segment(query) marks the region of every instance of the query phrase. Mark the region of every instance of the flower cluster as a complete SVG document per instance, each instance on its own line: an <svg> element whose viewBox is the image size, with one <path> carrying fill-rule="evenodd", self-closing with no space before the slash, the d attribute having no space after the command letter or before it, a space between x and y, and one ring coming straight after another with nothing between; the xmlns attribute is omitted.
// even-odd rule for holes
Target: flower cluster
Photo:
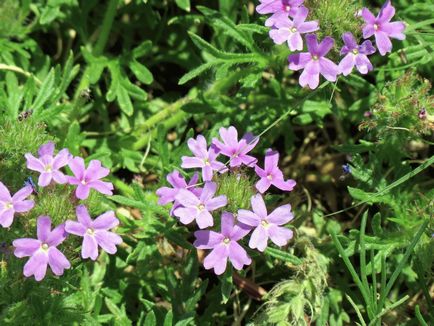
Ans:
<svg viewBox="0 0 434 326"><path fill-rule="evenodd" d="M67 221L56 226L52 229L52 219L48 216L38 216L36 223L37 238L21 238L13 241L14 253L17 258L30 257L24 267L24 273L26 277L34 276L37 281L41 281L45 277L48 265L53 274L59 276L63 274L65 269L69 269L71 265L67 258L57 247L67 239L68 235L75 235L83 237L81 253L82 258L90 258L95 261L98 256L98 246L112 255L116 252L116 246L122 242L121 236L109 231L120 223L113 211L107 212L92 220L85 205L77 205L76 210L77 221ZM55 146L53 142L49 142L39 147L37 158L30 153L25 154L28 169L39 173L38 186L42 188L50 187L54 184L66 184L77 186L75 192L76 199L83 200L88 198L90 190L93 189L103 194L112 195L113 184L100 180L109 174L109 169L102 167L101 162L93 159L86 168L83 158L72 156L67 149L62 149L55 155ZM9 228L13 222L15 214L29 212L35 205L34 200L27 199L33 192L37 192L36 187L32 181L27 181L24 187L12 196L6 186L0 181L0 225L5 228ZM72 172L72 176L66 175L62 169L68 165Z"/></svg>
<svg viewBox="0 0 434 326"><path fill-rule="evenodd" d="M292 191L296 184L295 180L285 180L282 171L278 168L279 154L271 149L267 150L263 169L257 164L258 160L249 154L258 143L259 137L247 134L239 140L236 128L232 126L228 128L220 128L219 133L221 139L214 138L209 147L204 136L200 135L195 139L189 139L187 143L193 155L182 157L181 167L185 169L200 168L202 176L203 183L198 184L199 176L196 172L189 182L176 170L167 175L167 181L173 187L162 187L157 190L160 205L173 203L171 214L179 219L182 224L189 224L195 221L197 226L200 230L196 231L194 246L199 249L211 249L204 261L204 268L213 269L216 274L220 276L226 269L228 259L236 270L240 270L251 263L251 259L239 241L251 233L248 245L251 249L256 249L262 252L266 249L269 240L279 246L286 245L293 235L292 231L283 226L294 218L289 204L278 207L269 214L262 195L272 186L285 191ZM247 206L251 206L250 210L239 207L240 203L224 190L222 178L226 177L230 179L230 185L235 193L242 193L240 181L248 171L254 171L259 180L255 184L255 192L251 184L247 185L248 189ZM221 155L228 159L226 164L217 160ZM220 219L214 218L221 215Z"/></svg>
<svg viewBox="0 0 434 326"><path fill-rule="evenodd" d="M299 84L303 87L308 86L312 89L318 87L320 74L329 81L336 81L338 74L349 75L355 67L361 74L366 74L374 68L368 57L377 51L369 39L373 36L380 55L384 56L392 50L391 38L401 40L405 39L404 31L406 25L402 22L390 22L396 12L390 0L386 1L377 16L373 15L369 9L365 8L355 15L363 19L361 29L364 40L360 45L351 31L343 33L342 38L344 45L340 51L342 58L338 65L326 57L335 44L335 40L328 35L319 43L317 35L312 33L320 30L319 22L314 20L308 21L309 9L303 5L304 0L260 0L260 4L255 8L259 14L271 14L264 24L271 28L269 35L276 44L282 44L286 42L291 51L302 51L304 46L302 35L306 33L305 40L308 52L294 53L289 56L289 69L296 71L303 70L299 79Z"/></svg>

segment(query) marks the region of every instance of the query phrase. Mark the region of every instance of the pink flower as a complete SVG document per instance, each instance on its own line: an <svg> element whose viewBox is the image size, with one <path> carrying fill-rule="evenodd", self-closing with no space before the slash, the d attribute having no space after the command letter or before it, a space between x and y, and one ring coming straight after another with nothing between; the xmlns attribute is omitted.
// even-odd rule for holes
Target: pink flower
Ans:
<svg viewBox="0 0 434 326"><path fill-rule="evenodd" d="M362 12L362 16L365 21L365 24L363 28L363 37L366 39L374 35L379 53L383 56L392 50L392 43L390 38L401 40L405 40L405 34L403 33L405 29L405 25L402 21L394 22L389 22L395 14L395 8L391 4L390 0L387 0L381 9L377 17L374 16L367 8L363 8Z"/></svg>
<svg viewBox="0 0 434 326"><path fill-rule="evenodd" d="M109 169L102 167L100 160L91 160L86 170L85 165L83 158L79 157L76 157L70 160L69 165L75 177L69 176L67 181L72 185L78 185L75 193L77 198L82 200L88 198L91 187L103 194L108 195L113 195L113 184L109 182L106 182L99 180L105 177L110 173Z"/></svg>
<svg viewBox="0 0 434 326"><path fill-rule="evenodd" d="M266 153L265 160L265 165L263 170L259 166L255 166L255 171L261 179L256 183L256 188L260 193L264 193L272 185L282 190L287 191L292 191L296 184L296 182L292 179L285 181L283 175L282 171L278 167L279 153L269 148Z"/></svg>
<svg viewBox="0 0 434 326"><path fill-rule="evenodd" d="M202 168L202 176L204 181L211 181L213 177L213 171L217 171L221 173L225 172L227 169L224 164L216 160L219 153L216 148L212 144L208 150L206 139L202 135L198 135L196 139L192 138L188 140L188 146L191 151L194 155L194 157L188 157L183 155L181 168Z"/></svg>
<svg viewBox="0 0 434 326"><path fill-rule="evenodd" d="M196 241L194 242L194 246L199 249L213 249L204 259L204 265L205 269L214 269L215 274L219 275L223 274L226 268L228 258L236 270L241 270L244 265L248 265L251 263L251 259L243 247L238 244L238 241L248 234L249 230L246 226L240 225L234 225L234 217L231 213L223 212L221 220L221 233L206 230L196 231L195 233Z"/></svg>
<svg viewBox="0 0 434 326"><path fill-rule="evenodd" d="M181 189L175 197L177 201L182 207L175 209L174 215L180 218L181 223L188 224L195 220L198 225L201 229L214 225L213 216L209 213L220 208L226 206L227 202L226 196L222 195L215 197L214 196L217 190L217 184L213 182L206 182L204 187L199 197L187 190Z"/></svg>
<svg viewBox="0 0 434 326"><path fill-rule="evenodd" d="M41 281L46 275L47 266L49 265L53 273L58 276L62 275L65 269L69 269L71 266L69 262L62 252L59 251L56 247L66 239L64 224L61 224L51 231L51 219L47 216L40 216L37 221L37 239L25 238L18 239L13 241L13 245L15 248L14 255L19 258L26 257L31 257L24 266L24 276L29 277L33 275L37 281Z"/></svg>
<svg viewBox="0 0 434 326"><path fill-rule="evenodd" d="M356 40L351 32L348 32L343 34L342 38L345 44L341 51L341 55L346 55L339 64L339 69L344 76L350 75L355 65L360 74L365 74L372 70L373 66L367 56L375 53L375 49L372 45L371 41L367 40L360 45L357 44Z"/></svg>
<svg viewBox="0 0 434 326"><path fill-rule="evenodd" d="M40 147L38 151L39 158L35 158L31 153L26 153L25 156L27 160L27 168L34 171L41 172L38 181L38 185L42 187L48 186L51 182L53 180L59 184L63 184L67 182L67 177L59 170L63 167L67 165L69 161L72 157L68 150L69 149L63 149L54 157L54 148L55 146L53 142L48 142Z"/></svg>
<svg viewBox="0 0 434 326"><path fill-rule="evenodd" d="M242 209L238 211L238 221L244 224L255 228L251 236L249 243L249 247L253 249L257 248L258 250L262 252L266 249L268 240L270 238L272 242L279 246L283 246L287 244L289 240L293 237L293 231L281 226L287 223L293 219L293 215L291 211L291 207L289 204L278 207L272 213L268 215L265 204L261 195L259 194L252 197L251 202L253 212L251 211Z"/></svg>
<svg viewBox="0 0 434 326"><path fill-rule="evenodd" d="M260 0L261 4L256 7L256 11L260 14L272 14L272 16L266 20L265 25L269 27L274 26L277 21L283 18L296 15L298 11L304 0Z"/></svg>
<svg viewBox="0 0 434 326"><path fill-rule="evenodd" d="M33 187L29 186L24 187L12 196L9 191L4 184L0 181L0 225L5 228L10 227L13 222L15 212L22 213L30 211L34 206L34 200L25 200L33 191Z"/></svg>
<svg viewBox="0 0 434 326"><path fill-rule="evenodd" d="M313 32L318 30L319 26L317 21L305 21L307 17L309 12L306 7L301 6L295 15L292 22L288 17L283 17L277 21L274 25L274 29L271 29L269 33L271 38L273 39L274 43L279 44L287 43L291 51L299 50L303 50L303 42L301 34Z"/></svg>
<svg viewBox="0 0 434 326"><path fill-rule="evenodd" d="M122 238L115 233L108 231L119 224L119 220L115 216L114 211L109 211L99 216L94 220L91 219L87 209L84 205L79 205L76 209L76 213L78 221L67 221L66 224L65 229L68 233L83 237L83 240L81 254L83 259L90 258L95 261L98 256L98 246L108 253L113 254L117 252L116 245L122 244Z"/></svg>
<svg viewBox="0 0 434 326"><path fill-rule="evenodd" d="M239 142L238 139L238 133L235 127L231 126L228 128L220 128L219 131L220 136L223 141L223 143L215 137L213 140L213 144L219 149L220 153L230 158L230 167L237 167L243 164L252 167L257 163L257 159L247 154L255 147L259 140L259 137L255 137L249 133L244 136Z"/></svg>
<svg viewBox="0 0 434 326"><path fill-rule="evenodd" d="M289 69L297 71L303 69L304 69L300 76L299 83L302 87L309 86L309 88L314 89L319 86L319 74L323 75L328 81L336 81L337 76L339 73L339 68L335 63L325 57L334 45L334 40L330 37L325 37L322 42L318 44L317 36L313 34L309 34L305 36L308 49L308 52L293 54L289 55Z"/></svg>

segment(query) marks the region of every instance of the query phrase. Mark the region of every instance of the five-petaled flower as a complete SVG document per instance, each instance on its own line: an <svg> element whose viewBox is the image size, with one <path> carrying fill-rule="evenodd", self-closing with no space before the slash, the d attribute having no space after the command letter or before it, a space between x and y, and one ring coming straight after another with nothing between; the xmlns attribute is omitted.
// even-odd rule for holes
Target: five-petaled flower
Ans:
<svg viewBox="0 0 434 326"><path fill-rule="evenodd" d="M212 217L211 212L227 205L227 199L225 195L214 197L217 190L217 184L213 182L206 182L199 197L193 193L182 188L175 197L178 203L182 206L174 210L174 215L178 217L183 224L188 224L195 220L197 224L201 229L215 225Z"/></svg>
<svg viewBox="0 0 434 326"><path fill-rule="evenodd" d="M249 133L243 136L243 138L238 141L238 133L235 127L231 126L228 128L220 128L219 131L220 136L223 141L223 143L215 137L213 140L213 144L219 149L220 153L230 158L230 162L229 163L230 167L238 167L244 164L244 165L252 167L257 163L257 159L247 154L255 147L259 140L259 137L256 137Z"/></svg>
<svg viewBox="0 0 434 326"><path fill-rule="evenodd" d="M71 159L68 164L74 175L68 177L68 182L73 185L77 185L76 193L76 197L81 200L88 198L91 187L103 194L108 195L112 195L113 185L112 183L99 180L109 175L110 170L101 166L101 162L98 160L91 160L86 170L84 159L80 157L76 157Z"/></svg>
<svg viewBox="0 0 434 326"><path fill-rule="evenodd" d="M255 171L257 175L261 178L256 184L256 188L260 193L264 193L272 185L282 190L287 191L292 191L296 184L296 182L292 179L285 181L282 171L278 168L279 153L269 148L266 152L264 169L260 168L259 166L255 166Z"/></svg>
<svg viewBox="0 0 434 326"><path fill-rule="evenodd" d="M392 43L390 38L401 40L405 40L405 34L403 33L405 29L405 25L402 21L394 22L389 22L395 14L395 9L389 0L387 0L376 17L367 8L363 8L362 12L362 16L365 22L363 29L363 37L366 39L374 35L379 53L383 56L392 50Z"/></svg>
<svg viewBox="0 0 434 326"><path fill-rule="evenodd" d="M269 27L274 26L276 23L278 21L289 16L294 17L297 13L304 0L260 0L261 4L256 7L256 11L260 14L273 14L266 20L265 25Z"/></svg>
<svg viewBox="0 0 434 326"><path fill-rule="evenodd" d="M208 150L207 145L206 139L202 135L198 135L196 139L190 138L187 143L189 148L194 155L194 157L183 156L181 168L202 168L202 176L204 181L211 181L213 177L213 171L217 171L221 173L225 172L227 169L225 165L217 160L217 156L219 155L217 148L215 148L212 144Z"/></svg>
<svg viewBox="0 0 434 326"><path fill-rule="evenodd" d="M270 36L276 44L282 44L286 41L291 51L299 50L303 50L303 42L301 34L313 32L318 30L319 26L317 21L305 21L307 17L309 12L306 7L302 6L299 9L292 20L286 17L282 17L275 22L274 28L269 31Z"/></svg>
<svg viewBox="0 0 434 326"><path fill-rule="evenodd" d="M241 209L238 212L238 221L251 227L255 228L250 238L249 247L253 249L257 248L259 251L263 252L267 246L268 238L270 238L272 242L279 246L283 246L287 244L289 240L293 237L293 231L281 226L287 223L293 219L293 215L289 204L278 207L273 212L268 215L264 201L261 195L257 194L251 198L252 211Z"/></svg>
<svg viewBox="0 0 434 326"><path fill-rule="evenodd" d="M51 182L53 180L59 184L63 184L67 182L67 177L59 170L63 167L66 166L71 158L71 154L69 152L67 148L63 149L54 157L54 150L55 146L53 142L48 142L40 147L38 151L39 158L34 157L31 153L26 153L25 157L27 160L27 168L31 170L39 172L40 174L38 181L38 185L42 187L48 186Z"/></svg>
<svg viewBox="0 0 434 326"><path fill-rule="evenodd" d="M328 81L336 81L336 78L339 73L339 69L337 65L329 59L324 58L334 45L334 40L330 37L325 37L322 42L318 44L317 36L313 34L309 34L305 36L308 49L308 52L293 54L289 55L289 69L297 71L303 69L305 69L300 76L299 82L302 87L308 85L312 90L319 86L319 74L323 75Z"/></svg>
<svg viewBox="0 0 434 326"><path fill-rule="evenodd" d="M110 254L114 254L117 250L116 245L122 244L122 238L118 235L109 231L111 229L115 227L119 224L119 220L115 216L114 211L109 211L99 216L94 220L92 220L87 209L84 205L79 205L76 209L76 213L78 221L67 221L65 227L66 232L83 237L81 255L83 259L90 258L95 261L98 256L98 245L105 251Z"/></svg>
<svg viewBox="0 0 434 326"><path fill-rule="evenodd" d="M27 257L31 257L24 266L24 276L29 277L34 275L36 281L40 281L45 277L47 269L47 265L49 265L53 273L58 276L62 275L65 269L69 269L71 267L70 263L61 251L59 251L56 247L66 239L64 223L51 230L51 219L47 216L40 216L37 221L37 239L25 238L18 239L13 241L13 245L15 248L14 255L19 258Z"/></svg>
<svg viewBox="0 0 434 326"><path fill-rule="evenodd" d="M248 265L252 262L245 249L237 242L249 233L249 228L241 224L235 225L234 217L231 213L223 212L221 220L221 232L219 233L214 231L204 230L197 231L194 233L197 241L194 242L194 246L199 249L213 249L204 259L204 267L207 269L214 269L215 274L219 275L223 274L226 268L228 258L236 270L241 270L244 265Z"/></svg>
<svg viewBox="0 0 434 326"><path fill-rule="evenodd" d="M30 186L25 186L12 196L6 186L0 181L0 225L5 228L10 227L13 222L15 212L16 213L23 213L28 211L32 209L34 205L34 201L25 199L33 192L33 188Z"/></svg>
<svg viewBox="0 0 434 326"><path fill-rule="evenodd" d="M372 54L376 51L372 44L369 40L364 41L361 45L358 45L356 40L351 32L348 32L343 34L342 38L345 44L341 50L341 55L346 55L339 64L339 69L342 74L346 76L352 72L354 65L357 69L361 74L366 74L374 68L367 56Z"/></svg>

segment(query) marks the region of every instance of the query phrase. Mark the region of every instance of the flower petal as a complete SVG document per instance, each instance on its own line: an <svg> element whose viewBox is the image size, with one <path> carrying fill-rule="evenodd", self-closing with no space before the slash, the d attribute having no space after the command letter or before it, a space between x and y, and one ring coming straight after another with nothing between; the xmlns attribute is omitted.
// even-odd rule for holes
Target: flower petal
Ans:
<svg viewBox="0 0 434 326"><path fill-rule="evenodd" d="M14 254L16 257L21 258L31 256L38 250L40 249L41 243L39 240L28 238L20 238L22 239L17 239L12 242L12 245L15 247Z"/></svg>
<svg viewBox="0 0 434 326"><path fill-rule="evenodd" d="M227 205L227 198L225 195L221 195L207 201L205 204L205 208L209 211L213 211L217 209L221 208Z"/></svg>
<svg viewBox="0 0 434 326"><path fill-rule="evenodd" d="M279 227L275 225L271 225L268 230L268 234L270 238L273 243L279 246L283 246L287 244L289 240L293 237L293 231L283 227Z"/></svg>
<svg viewBox="0 0 434 326"><path fill-rule="evenodd" d="M243 269L244 264L245 265L249 265L250 264L252 260L251 259L247 254L246 250L242 247L236 242L235 241L231 241L229 245L229 258L231 262L235 269L239 270Z"/></svg>
<svg viewBox="0 0 434 326"><path fill-rule="evenodd" d="M34 206L34 204L35 204L33 200L25 200L18 202L13 204L13 205L15 212L22 213L30 211Z"/></svg>
<svg viewBox="0 0 434 326"><path fill-rule="evenodd" d="M240 209L239 211L238 209L237 220L240 222L246 225L253 227L255 227L259 225L261 221L261 218L251 211L243 209Z"/></svg>
<svg viewBox="0 0 434 326"><path fill-rule="evenodd" d="M213 231L205 230L199 230L201 231L196 231L194 234L196 238L195 242L193 244L196 248L201 249L210 249L214 248L217 244L221 243L224 239L224 235L221 234Z"/></svg>
<svg viewBox="0 0 434 326"><path fill-rule="evenodd" d="M176 200L181 204L186 207L197 207L201 202L197 196L190 191L184 189L180 189L178 193L175 197Z"/></svg>
<svg viewBox="0 0 434 326"><path fill-rule="evenodd" d="M91 228L92 226L92 222L93 222L89 214L88 210L85 205L80 205L76 207L76 215L78 220L81 224L87 228Z"/></svg>
<svg viewBox="0 0 434 326"><path fill-rule="evenodd" d="M294 218L293 214L291 211L291 205L287 204L279 207L274 210L273 212L268 215L267 220L269 222L273 224L280 225L286 224L287 223Z"/></svg>
<svg viewBox="0 0 434 326"><path fill-rule="evenodd" d="M260 225L254 229L250 238L249 245L250 248L259 250L259 251L263 252L267 246L268 239L268 235L267 232L262 225Z"/></svg>
<svg viewBox="0 0 434 326"><path fill-rule="evenodd" d="M37 239L43 242L46 242L50 234L51 230L51 220L49 216L40 216L37 221Z"/></svg>
<svg viewBox="0 0 434 326"><path fill-rule="evenodd" d="M75 221L69 221L69 220L65 222L65 231L71 234L79 236L84 236L84 235L86 232L87 228L82 224Z"/></svg>
<svg viewBox="0 0 434 326"><path fill-rule="evenodd" d="M26 163L27 168L31 170L39 172L43 172L45 167L44 166L44 165L40 160L36 158L30 153L26 153L25 156L27 162Z"/></svg>
<svg viewBox="0 0 434 326"><path fill-rule="evenodd" d="M229 254L227 245L222 244L217 246L205 257L204 261L204 265L205 269L209 269L214 268L214 270L215 274L219 275L223 274L226 268L227 262L227 258Z"/></svg>
<svg viewBox="0 0 434 326"><path fill-rule="evenodd" d="M53 156L54 154L54 150L55 146L54 142L50 141L45 144L41 146L40 147L38 150L38 155L41 157L46 155L49 156Z"/></svg>
<svg viewBox="0 0 434 326"><path fill-rule="evenodd" d="M96 260L98 256L98 248L96 240L94 237L87 234L85 234L84 237L82 245L82 249L81 254L83 259L90 258L93 260Z"/></svg>
<svg viewBox="0 0 434 326"><path fill-rule="evenodd" d="M92 227L95 229L101 229L108 230L113 228L119 225L119 221L116 217L114 211L108 211L101 215L96 218L92 223Z"/></svg>
<svg viewBox="0 0 434 326"><path fill-rule="evenodd" d="M50 246L56 247L57 246L65 240L67 236L67 234L65 231L65 224L63 223L59 225L52 230L46 240L46 243Z"/></svg>
<svg viewBox="0 0 434 326"><path fill-rule="evenodd" d="M110 254L114 254L118 251L116 245L118 245L122 243L122 239L118 234L111 232L103 230L99 230L95 231L95 238L100 247L105 251Z"/></svg>
<svg viewBox="0 0 434 326"><path fill-rule="evenodd" d="M214 225L213 217L212 216L208 211L204 210L200 212L199 212L196 217L196 222L198 226L200 229L204 229L208 227L210 227Z"/></svg>
<svg viewBox="0 0 434 326"><path fill-rule="evenodd" d="M267 216L267 211L265 203L262 196L259 194L251 197L251 203L253 211L256 215L262 219L265 219Z"/></svg>
<svg viewBox="0 0 434 326"><path fill-rule="evenodd" d="M189 208L181 207L174 210L173 214L179 218L181 223L185 224L186 225L191 223L197 217L198 213L197 209L195 208Z"/></svg>
<svg viewBox="0 0 434 326"><path fill-rule="evenodd" d="M55 275L59 276L63 274L65 269L69 269L71 266L70 262L68 260L63 253L58 250L58 249L54 247L50 247L48 251L48 264L49 264L52 271Z"/></svg>
<svg viewBox="0 0 434 326"><path fill-rule="evenodd" d="M36 281L40 281L45 277L47 268L48 261L48 257L47 253L42 251L43 250L38 250L33 254L24 266L23 274L27 277L34 275Z"/></svg>

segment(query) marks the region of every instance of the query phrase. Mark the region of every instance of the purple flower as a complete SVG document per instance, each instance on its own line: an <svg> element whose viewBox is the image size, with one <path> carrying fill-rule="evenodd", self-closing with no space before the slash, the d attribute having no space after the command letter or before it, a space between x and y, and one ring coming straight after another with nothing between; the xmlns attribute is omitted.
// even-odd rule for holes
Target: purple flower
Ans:
<svg viewBox="0 0 434 326"><path fill-rule="evenodd" d="M347 32L343 34L342 38L345 44L341 50L341 55L346 55L339 64L339 69L341 73L345 76L349 75L352 71L355 65L357 69L361 74L366 74L374 68L367 56L372 54L376 51L372 44L369 40L365 41L360 45L358 45L356 40L351 32Z"/></svg>
<svg viewBox="0 0 434 326"><path fill-rule="evenodd" d="M66 221L65 229L68 233L83 237L81 256L85 259L90 257L92 260L96 260L98 256L98 245L105 251L110 254L114 254L117 250L116 245L122 244L122 238L115 233L108 231L118 225L119 221L115 216L114 211L109 211L99 216L94 220L91 219L87 209L84 205L79 205L76 209L76 213L78 221Z"/></svg>
<svg viewBox="0 0 434 326"><path fill-rule="evenodd" d="M260 0L261 4L256 7L256 11L260 14L274 14L266 20L265 25L269 27L273 26L279 20L286 17L290 16L292 17L297 14L299 8L304 1L305 0Z"/></svg>
<svg viewBox="0 0 434 326"><path fill-rule="evenodd" d="M272 185L282 190L287 191L292 191L296 184L296 182L292 179L285 181L282 171L278 167L279 153L269 148L266 152L264 169L262 169L258 166L255 166L255 171L257 175L261 178L256 184L256 188L260 193L264 193Z"/></svg>
<svg viewBox="0 0 434 326"><path fill-rule="evenodd" d="M234 225L234 217L231 213L223 212L221 220L221 233L206 230L196 231L195 233L196 241L194 242L194 246L199 249L213 249L204 259L204 265L205 269L214 269L215 274L219 275L223 274L226 268L228 257L235 269L240 270L242 269L244 265L249 265L251 260L244 248L240 246L237 242L245 236L249 231L248 227L241 225Z"/></svg>
<svg viewBox="0 0 434 326"><path fill-rule="evenodd" d="M288 17L283 17L277 21L274 25L275 28L269 31L270 36L276 44L282 44L286 41L291 51L299 50L303 50L303 41L301 35L303 33L308 33L316 31L320 28L317 21L311 21L305 22L309 12L306 7L301 6L295 15L292 22Z"/></svg>
<svg viewBox="0 0 434 326"><path fill-rule="evenodd" d="M40 216L37 221L37 239L25 238L18 239L13 241L13 245L15 248L14 255L19 258L27 257L31 257L24 266L23 274L27 277L34 275L36 281L40 281L46 276L47 265L49 265L53 273L58 276L62 275L65 269L69 269L71 266L69 262L62 252L59 251L56 247L66 239L64 224L59 225L51 231L51 219L47 216Z"/></svg>
<svg viewBox="0 0 434 326"><path fill-rule="evenodd" d="M328 81L336 81L336 78L339 73L339 69L337 65L324 56L330 51L334 44L333 38L329 37L325 37L322 42L318 45L317 36L313 34L308 34L306 37L307 46L309 52L293 54L289 55L289 69L298 71L299 70L304 69L300 77L299 82L302 87L308 85L311 89L315 89L319 84L319 74L323 75Z"/></svg>
<svg viewBox="0 0 434 326"><path fill-rule="evenodd" d="M254 137L252 134L248 133L238 142L238 134L236 128L232 126L228 128L220 128L219 131L220 136L223 141L223 143L216 138L213 139L213 144L219 149L220 153L230 158L230 163L229 161L231 167L237 167L243 164L252 167L257 163L257 159L247 154L249 152L255 147L259 140L259 137Z"/></svg>
<svg viewBox="0 0 434 326"><path fill-rule="evenodd" d="M189 148L194 155L194 157L188 157L183 155L181 168L202 168L202 176L204 181L211 181L213 176L213 171L218 171L221 173L225 172L227 169L224 164L216 160L219 152L212 144L208 150L206 139L202 135L198 135L196 139L190 138L187 143Z"/></svg>
<svg viewBox="0 0 434 326"><path fill-rule="evenodd" d="M289 204L281 206L275 209L271 214L267 215L267 210L261 194L258 194L252 197L251 201L253 212L251 211L242 209L238 211L238 221L244 224L255 228L251 236L249 243L249 247L253 249L257 248L259 251L263 252L267 246L268 239L270 238L272 242L279 246L283 246L287 244L289 239L293 238L293 232L285 227L279 227L293 219L293 215L291 211L291 207Z"/></svg>
<svg viewBox="0 0 434 326"><path fill-rule="evenodd" d="M38 151L39 157L40 158L36 158L30 153L25 154L25 158L27 159L27 168L34 171L40 172L38 183L39 186L43 187L47 186L51 183L52 179L59 184L63 184L67 182L67 178L59 169L67 165L69 161L72 157L68 150L69 149L63 149L54 157L54 148L55 146L53 142L48 142L40 147Z"/></svg>
<svg viewBox="0 0 434 326"><path fill-rule="evenodd" d="M374 16L367 8L363 8L362 12L362 16L365 22L363 29L363 36L365 39L374 35L375 37L377 47L381 55L383 56L392 50L392 43L390 38L394 38L400 40L404 40L405 36L403 33L405 29L405 25L402 21L394 22L390 22L395 13L395 9L388 0L382 7L377 17Z"/></svg>
<svg viewBox="0 0 434 326"><path fill-rule="evenodd" d="M72 171L75 177L69 176L67 181L72 185L78 185L75 193L77 198L82 200L88 198L91 187L103 194L108 195L112 195L113 185L112 183L98 180L105 177L110 173L109 169L102 167L100 160L91 160L86 170L85 165L83 158L79 157L72 158L68 164Z"/></svg>
<svg viewBox="0 0 434 326"><path fill-rule="evenodd" d="M206 182L204 187L199 197L193 193L181 188L175 198L182 207L175 209L174 215L180 218L181 223L188 224L195 220L201 230L214 224L213 218L210 212L211 212L227 205L227 196L221 195L214 198L217 188L217 184L213 182Z"/></svg>
<svg viewBox="0 0 434 326"><path fill-rule="evenodd" d="M34 207L34 200L25 200L33 191L32 186L25 186L12 196L9 191L4 184L0 181L0 225L5 228L10 227L13 222L15 212L22 213L26 212L30 210Z"/></svg>

